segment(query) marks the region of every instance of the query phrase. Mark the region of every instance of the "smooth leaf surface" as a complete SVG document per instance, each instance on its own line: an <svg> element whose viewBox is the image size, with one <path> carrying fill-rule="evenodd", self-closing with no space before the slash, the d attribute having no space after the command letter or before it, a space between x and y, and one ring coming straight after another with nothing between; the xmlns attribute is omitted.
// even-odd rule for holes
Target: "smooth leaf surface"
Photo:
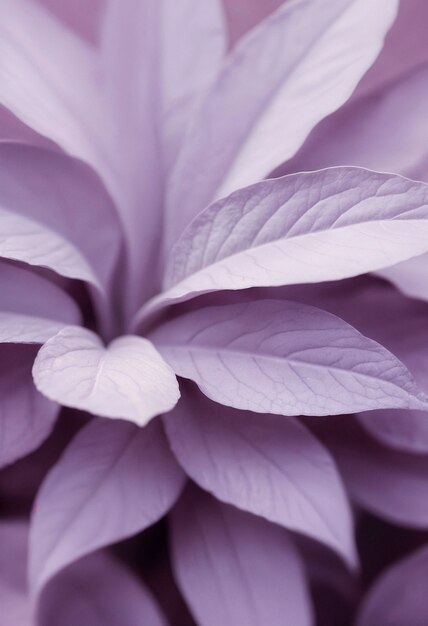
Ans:
<svg viewBox="0 0 428 626"><path fill-rule="evenodd" d="M212 493L219 499L295 531L303 533L329 546L339 553L351 566L355 566L357 560L353 538L353 526L349 506L342 483L333 461L325 448L301 425L293 419L267 415L260 416L247 412L235 411L211 403L199 396L188 393L172 413L164 418L170 443L176 457L189 476L204 489Z"/></svg>
<svg viewBox="0 0 428 626"><path fill-rule="evenodd" d="M69 564L99 548L138 533L160 519L174 503L184 484L184 475L170 452L159 421L143 429L124 422L98 419L93 421L79 432L47 476L36 499L30 539L30 581L33 593L38 593L48 580Z"/></svg>
<svg viewBox="0 0 428 626"><path fill-rule="evenodd" d="M223 50L222 16L218 0L182 0L178 3L174 0L111 0L108 4L102 31L102 55L109 108L113 124L113 140L111 153L118 179L118 188L113 190L126 234L129 257L129 274L127 287L127 306L133 315L143 301L159 290L160 270L152 260L158 257L162 227L164 181L161 176L168 171L176 158L185 128L192 116L195 101L211 82L217 70ZM134 136L142 137L142 141L129 141Z"/></svg>
<svg viewBox="0 0 428 626"><path fill-rule="evenodd" d="M0 468L8 465L38 448L51 432L55 422L58 411L58 405L41 395L34 386L31 375L31 369L35 354L35 350L30 346L1 345L0 350L1 359L0 374Z"/></svg>
<svg viewBox="0 0 428 626"><path fill-rule="evenodd" d="M7 343L42 344L62 330L67 324L33 316L14 313L8 313L0 312L0 343Z"/></svg>
<svg viewBox="0 0 428 626"><path fill-rule="evenodd" d="M207 208L189 226L171 251L164 278L165 293L152 300L140 313L137 320L165 305L186 300L196 295L219 290L234 290L260 286L276 286L329 281L359 275L382 268L423 253L427 250L428 214L428 186L398 176L349 167L339 167L316 172L302 173L262 182L239 191Z"/></svg>
<svg viewBox="0 0 428 626"><path fill-rule="evenodd" d="M17 265L6 262L0 261L0 282L2 286L0 293L0 310L4 313L13 313L31 316L42 319L50 320L68 324L78 323L81 319L81 314L75 301L69 294L54 283L24 266Z"/></svg>
<svg viewBox="0 0 428 626"><path fill-rule="evenodd" d="M110 150L118 183L112 191L120 214L125 234L128 257L127 275L125 279L126 299L125 305L127 314L133 314L145 300L159 289L159 271L155 259L158 253L161 229L163 184L162 177L163 168L160 135L161 122L159 100L160 63L163 55L159 39L161 27L159 20L160 0L112 0L108 3L102 31L100 56L103 64L107 101L112 122L112 144ZM140 137L142 141L131 141L131 137Z"/></svg>
<svg viewBox="0 0 428 626"><path fill-rule="evenodd" d="M428 454L428 412L403 410L396 410L387 410L373 411L366 413L360 413L357 418L367 431L380 442L398 450L406 452Z"/></svg>
<svg viewBox="0 0 428 626"><path fill-rule="evenodd" d="M341 319L317 308L285 300L260 300L260 301L203 308L183 315L158 328L150 337L160 352L178 375L193 380L209 398L226 405L257 412L290 415L328 415L384 408L404 408L423 409L427 407L426 398L418 388L410 373L397 358L377 343L365 337Z"/></svg>
<svg viewBox="0 0 428 626"><path fill-rule="evenodd" d="M199 101L216 78L226 53L227 43L226 25L222 0L207 0L203 3L193 0L181 0L180 4L174 0L160 0L159 7L160 30L162 57L159 61L161 85L160 89L162 116L162 139L164 147L164 155L169 169L175 160L183 141L183 137Z"/></svg>
<svg viewBox="0 0 428 626"><path fill-rule="evenodd" d="M81 38L64 26L39 4L29 0L3 0L0 4L0 102L30 127L57 143L68 152L96 166L106 160L104 138L109 131L98 82L98 62L95 50Z"/></svg>
<svg viewBox="0 0 428 626"><path fill-rule="evenodd" d="M117 338L105 348L97 334L82 327L73 326L64 328L42 346L36 358L33 369L34 383L41 393L65 406L81 409L100 416L128 420L143 427L150 419L173 408L180 395L177 381L171 368L164 361L151 342L144 338L130 335Z"/></svg>
<svg viewBox="0 0 428 626"><path fill-rule="evenodd" d="M427 623L428 609L428 600L426 591L428 583L428 547L423 547L416 552L387 569L376 581L363 602L357 621L355 626L377 626L384 624L390 626L402 626L406 624L417 626L423 626Z"/></svg>
<svg viewBox="0 0 428 626"><path fill-rule="evenodd" d="M310 626L314 623L302 563L289 535L281 529L262 520L219 503L201 492L188 490L174 510L171 521L173 564L177 582L199 626L235 626L242 623L251 626L281 626L285 623L295 626Z"/></svg>
<svg viewBox="0 0 428 626"><path fill-rule="evenodd" d="M98 177L83 163L65 155L41 148L5 142L0 145L0 204L2 224L2 238L0 242L0 254L14 254L13 258L33 264L51 266L54 262L59 265L51 268L67 276L82 279L108 287L118 260L122 239L120 226L114 206Z"/></svg>
<svg viewBox="0 0 428 626"><path fill-rule="evenodd" d="M24 267L0 261L0 282L2 286L0 294L0 343L12 342L21 343L43 343L66 325L81 323L81 314L74 300L63 290L47 279Z"/></svg>
<svg viewBox="0 0 428 626"><path fill-rule="evenodd" d="M340 107L349 97L360 79L379 53L385 35L395 18L398 6L398 0L378 0L375 7L369 0L330 0L327 4L321 0L295 0L286 2L247 36L240 41L199 109L189 130L186 143L173 175L168 203L167 242L171 244L187 223L213 200L266 177L273 169L294 155L312 129L320 120ZM239 111L239 115L231 115L229 111Z"/></svg>
<svg viewBox="0 0 428 626"><path fill-rule="evenodd" d="M400 2L397 17L385 39L383 48L378 58L366 74L356 90L356 96L364 95L386 86L398 78L409 74L415 69L428 61L428 53L424 25L428 15L428 7L424 0L405 0Z"/></svg>
<svg viewBox="0 0 428 626"><path fill-rule="evenodd" d="M6 259L18 261L52 270L64 277L86 281L97 288L102 289L101 285L86 259L74 245L44 225L33 220L0 207L0 256Z"/></svg>
<svg viewBox="0 0 428 626"><path fill-rule="evenodd" d="M387 280L400 290L403 294L412 298L417 298L428 302L428 255L424 254L377 272L377 275Z"/></svg>
<svg viewBox="0 0 428 626"><path fill-rule="evenodd" d="M428 67L423 65L364 97L356 98L348 103L333 115L322 121L295 156L279 170L282 174L319 169L343 164L359 166L379 171L392 172L417 180L427 180L428 151L427 147L428 131L423 121L428 102ZM394 132L389 132L393 126Z"/></svg>
<svg viewBox="0 0 428 626"><path fill-rule="evenodd" d="M339 423L332 416L328 434L324 435L323 440L336 460L342 477L351 496L359 505L378 516L398 525L423 529L428 527L428 504L426 496L426 488L428 477L428 455L409 454L390 449L378 443L351 421Z"/></svg>
<svg viewBox="0 0 428 626"><path fill-rule="evenodd" d="M156 602L147 588L122 565L110 556L101 552L82 559L58 575L49 585L42 598L38 617L40 626L75 626L79 625L88 626L166 626L166 622Z"/></svg>

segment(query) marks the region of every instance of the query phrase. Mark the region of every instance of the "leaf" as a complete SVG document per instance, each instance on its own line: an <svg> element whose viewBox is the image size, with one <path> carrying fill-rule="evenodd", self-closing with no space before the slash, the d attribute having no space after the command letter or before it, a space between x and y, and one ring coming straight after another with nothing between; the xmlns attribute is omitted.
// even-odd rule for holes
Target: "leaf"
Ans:
<svg viewBox="0 0 428 626"><path fill-rule="evenodd" d="M167 243L171 244L193 218L213 200L264 178L283 162L292 157L318 122L337 109L348 99L358 82L380 52L384 37L397 14L398 0L378 0L375 10L370 0L331 0L327 4L319 0L296 0L283 3L279 9L239 42L194 118L187 140L173 174L168 202Z"/></svg>
<svg viewBox="0 0 428 626"><path fill-rule="evenodd" d="M32 316L13 313L8 313L0 312L0 343L17 343L30 344L28 343L42 344L55 335L66 326L66 324Z"/></svg>
<svg viewBox="0 0 428 626"><path fill-rule="evenodd" d="M52 402L39 393L33 385L31 374L31 368L35 353L34 348L27 346L1 345L0 350L1 355L0 378L0 468L10 464L23 457L39 447L42 442L50 435L58 413L58 405Z"/></svg>
<svg viewBox="0 0 428 626"><path fill-rule="evenodd" d="M150 297L159 290L159 272L154 270L153 259L158 256L162 229L164 182L161 177L167 173L175 159L185 127L192 116L194 102L216 71L222 45L220 0L206 0L202 3L191 0L126 0L112 0L108 3L102 30L102 57L107 94L113 122L113 143L109 152L119 179L118 189L113 191L122 220L127 239L128 265L127 305L132 315ZM134 136L142 137L144 141L129 141Z"/></svg>
<svg viewBox="0 0 428 626"><path fill-rule="evenodd" d="M424 180L428 155L427 143L428 139L428 131L422 122L428 103L427 89L428 83L428 68L423 65L364 97L353 99L332 116L322 121L294 158L280 168L282 174L319 169L344 164L363 167L379 171L392 172L417 180ZM394 133L389 132L393 126Z"/></svg>
<svg viewBox="0 0 428 626"><path fill-rule="evenodd" d="M160 5L159 0L126 0L112 0L106 4L105 18L102 25L100 58L105 76L105 88L112 121L112 143L109 151L118 180L117 188L113 193L121 218L126 238L127 260L127 279L124 285L126 290L125 315L132 315L144 301L159 289L159 273L153 262L158 253L162 216L163 180L162 148L159 139L161 124L159 117L159 86L162 80L159 68L159 60L163 54L158 42L160 25L157 19ZM129 141L134 136L142 137L142 141Z"/></svg>
<svg viewBox="0 0 428 626"><path fill-rule="evenodd" d="M121 245L121 231L115 209L101 182L86 165L63 154L31 146L4 142L0 146L0 213L1 223L0 256L5 256L32 264L46 266L67 277L83 279L108 289L117 263Z"/></svg>
<svg viewBox="0 0 428 626"><path fill-rule="evenodd" d="M64 291L52 282L25 268L0 261L0 283L2 287L0 294L0 343L10 342L25 343L42 343L55 334L65 325L81 323L81 314L74 300Z"/></svg>
<svg viewBox="0 0 428 626"><path fill-rule="evenodd" d="M428 16L425 0L411 0L411 2L400 2L397 18L387 35L381 52L376 62L367 73L359 85L357 91L358 95L364 95L378 89L386 87L398 78L409 74L415 69L428 61L424 24Z"/></svg>
<svg viewBox="0 0 428 626"><path fill-rule="evenodd" d="M315 304L347 321L368 337L373 339L396 355L409 370L420 388L427 393L428 357L426 347L428 343L428 328L427 324L428 308L427 303L404 297L390 285L371 276L364 276L350 281L310 286L297 286L281 290L284 297L296 299L307 304ZM406 451L417 453L428 451L427 413L420 411L398 410L383 410L359 414L358 419L371 434L384 444ZM412 331L403 333L403 319Z"/></svg>
<svg viewBox="0 0 428 626"><path fill-rule="evenodd" d="M362 413L358 415L358 420L370 434L380 442L380 443L405 452L428 454L428 412L401 410L396 410L388 410L372 411L368 413Z"/></svg>
<svg viewBox="0 0 428 626"><path fill-rule="evenodd" d="M428 583L428 547L425 546L404 559L389 567L376 581L363 602L359 614L356 624L358 626L377 626L384 624L390 626L402 626L406 624L417 626L425 625L428 612L428 601L426 591Z"/></svg>
<svg viewBox="0 0 428 626"><path fill-rule="evenodd" d="M100 420L93 421L80 431L48 474L36 499L30 537L30 581L33 594L38 594L47 581L68 565L97 549L138 533L157 521L168 511L181 491L184 481L184 476L169 450L159 421L152 423L143 430L127 422Z"/></svg>
<svg viewBox="0 0 428 626"><path fill-rule="evenodd" d="M218 499L260 516L294 531L300 532L326 544L341 555L351 567L355 567L357 559L353 538L353 525L349 507L342 483L332 459L324 447L301 425L295 420L235 411L210 403L198 395L188 393L173 412L164 418L170 443L176 457L189 476L204 489L214 494Z"/></svg>
<svg viewBox="0 0 428 626"><path fill-rule="evenodd" d="M350 420L346 422L346 428L343 419L339 425L332 416L330 420L328 433L324 433L323 440L334 457L346 486L352 498L363 508L395 524L423 529L428 526L428 504L426 496L426 488L428 477L428 457L424 455L407 454L390 449L379 444L354 423Z"/></svg>
<svg viewBox="0 0 428 626"><path fill-rule="evenodd" d="M44 593L39 611L39 626L74 626L78 625L103 626L117 626L121 624L128 626L166 626L166 622L157 604L148 589L139 581L122 565L109 555L101 552L90 556L72 565L54 579Z"/></svg>
<svg viewBox="0 0 428 626"><path fill-rule="evenodd" d="M68 152L96 166L105 161L105 137L109 129L97 78L98 62L96 51L81 38L65 27L38 3L25 0L2 0L0 4L0 101L27 125L57 143Z"/></svg>
<svg viewBox="0 0 428 626"><path fill-rule="evenodd" d="M30 265L48 268L65 277L75 279L84 280L101 290L101 285L86 259L79 250L64 238L42 224L4 209L0 207L0 256L4 258L23 262Z"/></svg>
<svg viewBox="0 0 428 626"><path fill-rule="evenodd" d="M49 320L54 320L70 324L81 321L81 313L74 299L64 290L54 283L26 267L6 262L0 261L0 282L3 287L0 291L0 311L5 312L21 314Z"/></svg>
<svg viewBox="0 0 428 626"><path fill-rule="evenodd" d="M377 272L377 275L391 283L406 296L423 300L428 302L428 254L423 254Z"/></svg>
<svg viewBox="0 0 428 626"><path fill-rule="evenodd" d="M177 582L199 626L235 626L240 623L249 626L282 626L286 623L295 626L311 626L313 622L311 605L302 564L287 532L265 521L218 503L213 499L194 489L188 489L173 512L171 521L173 565Z"/></svg>
<svg viewBox="0 0 428 626"><path fill-rule="evenodd" d="M106 347L95 333L82 327L73 326L64 328L42 346L36 358L33 368L34 383L41 393L65 406L81 409L100 416L128 420L142 426L155 416L170 410L176 403L180 395L177 381L172 370L164 361L151 342L144 338L130 335L117 338Z"/></svg>
<svg viewBox="0 0 428 626"><path fill-rule="evenodd" d="M208 397L225 405L257 412L290 415L325 415L347 413L382 408L428 408L427 400L418 388L410 373L400 361L379 344L365 337L347 323L325 311L294 302L278 300L261 300L244 303L202 308L181 316L160 327L150 335L158 350L178 375L193 380Z"/></svg>
<svg viewBox="0 0 428 626"><path fill-rule="evenodd" d="M0 522L0 543L1 547L0 556L0 626L33 626L32 608L27 597L26 582L26 561L28 528L25 523L16 520L4 521Z"/></svg>
<svg viewBox="0 0 428 626"><path fill-rule="evenodd" d="M165 293L153 299L139 313L136 323L163 306L186 300L197 295L215 291L322 282L345 278L376 270L425 252L428 247L428 186L398 176L373 172L358 168L342 167L313 172L296 174L262 182L237 192L207 208L190 225L173 248L168 261L164 279Z"/></svg>
<svg viewBox="0 0 428 626"><path fill-rule="evenodd" d="M160 101L162 120L161 129L166 160L169 169L174 162L181 147L184 134L192 119L198 104L216 78L226 53L226 26L222 0L208 0L202 4L191 0L181 0L180 4L174 0L160 0L159 4L160 22L161 26L159 35L162 54L158 61L162 79L162 91Z"/></svg>

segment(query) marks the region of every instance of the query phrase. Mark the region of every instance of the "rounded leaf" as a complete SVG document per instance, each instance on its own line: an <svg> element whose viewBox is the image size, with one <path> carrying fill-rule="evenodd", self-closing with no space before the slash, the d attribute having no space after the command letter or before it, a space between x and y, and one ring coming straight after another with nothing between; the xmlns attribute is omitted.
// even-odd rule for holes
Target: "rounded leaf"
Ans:
<svg viewBox="0 0 428 626"><path fill-rule="evenodd" d="M171 368L164 361L149 340L135 336L123 336L111 342L108 347L104 347L98 335L82 327L66 327L45 343L38 353L33 368L34 383L41 393L65 406L81 409L99 416L129 420L142 427L155 416L170 410L176 403L180 395L177 381Z"/></svg>

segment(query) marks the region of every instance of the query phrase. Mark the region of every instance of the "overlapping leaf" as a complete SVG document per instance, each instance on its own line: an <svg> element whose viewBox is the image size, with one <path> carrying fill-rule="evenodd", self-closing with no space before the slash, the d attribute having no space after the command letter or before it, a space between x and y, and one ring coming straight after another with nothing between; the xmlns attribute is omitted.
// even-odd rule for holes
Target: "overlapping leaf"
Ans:
<svg viewBox="0 0 428 626"><path fill-rule="evenodd" d="M291 415L325 415L385 408L404 408L423 409L427 407L425 397L418 389L409 372L398 359L380 345L364 336L340 319L319 309L283 300L259 300L259 301L203 308L186 314L158 328L151 336L161 353L178 375L194 380L205 394L216 401L226 405L258 412Z"/></svg>
<svg viewBox="0 0 428 626"><path fill-rule="evenodd" d="M54 141L70 153L96 165L105 162L104 139L109 129L102 103L97 77L98 68L97 55L91 46L64 26L39 4L30 0L2 0L0 7L0 102L34 130Z"/></svg>
<svg viewBox="0 0 428 626"><path fill-rule="evenodd" d="M36 351L31 347L27 346L1 345L0 350L1 359L0 374L0 468L8 465L36 449L49 435L54 425L58 410L58 405L46 398L36 390L32 382L31 371L32 362Z"/></svg>
<svg viewBox="0 0 428 626"><path fill-rule="evenodd" d="M167 433L175 455L189 476L204 489L212 493L219 499L293 530L303 533L326 544L340 554L352 568L357 564L351 516L346 496L334 462L326 450L304 427L294 420L270 415L258 416L251 413L234 411L209 402L189 393L172 413L166 417Z"/></svg>
<svg viewBox="0 0 428 626"><path fill-rule="evenodd" d="M41 601L38 618L39 626L57 626L59 622L63 626L89 625L94 626L117 626L121 624L128 626L166 626L166 621L150 591L122 565L110 556L101 552L85 558L60 573L50 584Z"/></svg>
<svg viewBox="0 0 428 626"><path fill-rule="evenodd" d="M423 547L413 554L390 567L387 571L380 575L362 604L356 624L360 626L377 626L384 624L390 626L400 626L404 624L424 626L428 613L428 600L426 591L428 583L428 547Z"/></svg>
<svg viewBox="0 0 428 626"><path fill-rule="evenodd" d="M303 568L298 554L290 538L285 531L265 521L217 503L210 497L194 490L187 492L174 511L171 521L173 561L177 582L199 626L235 626L242 623L251 626L282 626L286 622L298 626L310 626L314 623Z"/></svg>
<svg viewBox="0 0 428 626"><path fill-rule="evenodd" d="M353 499L361 506L379 516L399 525L405 525L415 528L428 528L428 502L426 496L426 488L428 477L428 455L410 454L393 450L381 445L350 421L345 425L334 422L334 418L330 418L329 434L324 438L337 463L344 481Z"/></svg>
<svg viewBox="0 0 428 626"><path fill-rule="evenodd" d="M373 277L366 276L343 282L306 286L296 286L284 289L282 295L311 305L315 304L349 322L368 337L373 339L389 350L405 364L422 390L427 391L428 359L428 305L424 302L404 297L390 285ZM385 444L404 451L424 453L428 448L427 413L420 411L399 410L395 409L361 413L358 417L368 431ZM407 328L412 332L403 332L404 319Z"/></svg>
<svg viewBox="0 0 428 626"><path fill-rule="evenodd" d="M100 419L92 422L79 433L66 450L63 456L49 473L37 497L30 536L30 579L33 593L38 593L46 582L66 566L89 553L143 530L161 518L173 504L183 486L184 476L168 448L159 421L143 429L127 423Z"/></svg>
<svg viewBox="0 0 428 626"><path fill-rule="evenodd" d="M398 6L397 0L379 0L375 6L368 0L330 0L327 4L321 0L296 0L282 4L279 9L239 42L199 110L188 133L187 140L171 180L167 229L167 243L171 244L186 224L216 197L221 197L239 188L264 178L276 167L295 153L315 125L323 118L341 106L348 98L381 49L385 34L394 20Z"/></svg>
<svg viewBox="0 0 428 626"><path fill-rule="evenodd" d="M100 181L87 166L72 158L43 149L20 144L2 143L0 147L0 202L2 225L1 254L35 265L43 265L65 275L99 284L108 289L117 262L121 244L121 231L114 206Z"/></svg>
<svg viewBox="0 0 428 626"><path fill-rule="evenodd" d="M428 185L411 181L403 177L373 172L359 168L339 167L265 181L239 191L207 208L193 221L173 248L169 258L164 279L165 293L151 301L140 313L137 320L163 306L188 299L199 294L220 290L235 290L258 286L275 286L328 281L354 276L385 267L425 252L428 246Z"/></svg>

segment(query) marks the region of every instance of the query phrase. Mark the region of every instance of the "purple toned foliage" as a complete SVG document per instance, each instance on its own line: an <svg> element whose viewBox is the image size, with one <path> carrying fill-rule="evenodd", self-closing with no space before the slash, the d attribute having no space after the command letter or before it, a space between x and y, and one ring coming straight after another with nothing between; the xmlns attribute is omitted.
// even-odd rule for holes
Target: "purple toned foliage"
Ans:
<svg viewBox="0 0 428 626"><path fill-rule="evenodd" d="M178 584L200 626L214 626L220 622L226 626L238 624L280 626L284 621L284 615L295 626L312 626L313 622L307 594L305 590L304 570L298 554L287 532L264 521L217 502L213 498L193 489L187 491L172 513L171 524L173 562Z"/></svg>
<svg viewBox="0 0 428 626"><path fill-rule="evenodd" d="M351 567L356 565L356 557L351 516L345 492L336 468L326 449L296 420L270 415L260 416L215 405L188 392L178 407L165 418L169 442L179 462L189 476L204 489L214 494L218 499L265 518L289 529L309 535L338 551Z"/></svg>
<svg viewBox="0 0 428 626"><path fill-rule="evenodd" d="M30 535L30 581L34 592L39 591L45 582L65 566L95 549L108 545L145 529L163 516L176 500L184 483L184 476L169 450L159 421L142 430L130 423L95 420L78 433L46 478L36 500Z"/></svg>
<svg viewBox="0 0 428 626"><path fill-rule="evenodd" d="M428 601L426 591L427 586L428 558L428 548L424 547L409 557L399 562L385 572L373 586L362 606L356 626L377 626L381 624L388 624L388 626L400 626L404 624L423 625L426 621L428 613Z"/></svg>
<svg viewBox="0 0 428 626"><path fill-rule="evenodd" d="M62 0L0 0L0 626L112 625L179 626L332 626L327 605L335 596L347 623L357 626L422 626L426 617L426 544L428 540L428 161L427 136L428 50L422 25L428 14L423 0L122 0L66 3ZM371 554L369 524L381 524L385 546ZM397 553L387 544L389 533L397 537Z"/></svg>

